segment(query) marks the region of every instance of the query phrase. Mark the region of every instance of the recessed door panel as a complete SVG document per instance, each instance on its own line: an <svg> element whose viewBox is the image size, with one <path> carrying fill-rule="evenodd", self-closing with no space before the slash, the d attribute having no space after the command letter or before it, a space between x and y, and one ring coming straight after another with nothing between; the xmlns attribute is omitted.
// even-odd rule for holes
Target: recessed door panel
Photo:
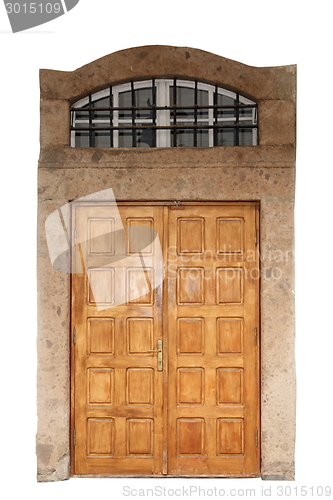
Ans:
<svg viewBox="0 0 333 500"><path fill-rule="evenodd" d="M169 246L174 250L172 256L172 271L168 283L168 327L169 337L168 410L169 422L168 445L168 472L173 475L222 476L254 476L259 473L258 420L258 350L255 333L258 325L258 280L254 279L259 274L252 271L258 266L255 233L255 206L236 204L232 206L187 206L182 210L171 210L169 216Z"/></svg>
<svg viewBox="0 0 333 500"><path fill-rule="evenodd" d="M256 245L256 205L252 203L184 205L181 210L159 205L121 205L117 207L102 203L80 203L74 208L73 221L78 243L73 255L72 294L72 321L75 334L72 357L72 425L74 429L72 471L74 475L168 476L254 477L259 475L259 408L258 313L259 309L258 252Z"/></svg>
<svg viewBox="0 0 333 500"><path fill-rule="evenodd" d="M76 331L76 344L74 348L74 394L75 402L73 414L76 439L73 467L75 474L110 474L121 475L162 473L163 415L162 401L163 373L158 371L156 355L150 351L156 349L157 341L163 338L162 323L162 280L163 263L159 254L156 235L163 236L163 209L152 207L122 207L118 213L113 205L103 204L80 204L75 209L74 217L78 244L73 260L79 270L84 267L85 273L73 273L73 321Z"/></svg>

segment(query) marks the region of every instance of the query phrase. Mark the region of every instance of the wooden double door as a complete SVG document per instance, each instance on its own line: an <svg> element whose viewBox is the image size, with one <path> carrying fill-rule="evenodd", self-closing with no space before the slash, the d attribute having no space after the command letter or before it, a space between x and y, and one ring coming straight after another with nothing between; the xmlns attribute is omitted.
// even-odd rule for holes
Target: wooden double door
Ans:
<svg viewBox="0 0 333 500"><path fill-rule="evenodd" d="M258 206L254 203L212 204L184 204L180 206L100 203L76 204L73 215L73 236L75 240L72 281L72 471L72 475L199 476L255 477L259 475L260 468L259 435L259 277L257 219Z"/></svg>

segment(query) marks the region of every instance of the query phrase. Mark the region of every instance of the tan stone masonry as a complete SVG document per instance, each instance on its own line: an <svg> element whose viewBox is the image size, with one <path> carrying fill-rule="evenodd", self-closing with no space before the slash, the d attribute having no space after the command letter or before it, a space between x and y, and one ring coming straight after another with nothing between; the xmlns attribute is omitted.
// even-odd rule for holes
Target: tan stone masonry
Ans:
<svg viewBox="0 0 333 500"><path fill-rule="evenodd" d="M261 316L261 478L292 480L294 476L295 415L294 310L294 208L296 133L296 66L288 66L265 68L250 67L197 49L165 46L152 46L129 49L106 56L72 72L40 70L41 98L41 122L39 174L38 289L38 427L37 441L38 481L64 480L70 478L70 274L55 272L50 262L44 228L46 218L56 209L75 199L111 187L118 201L260 201ZM70 147L69 114L70 104L85 95L107 86L127 81L148 79L153 76L196 79L240 92L258 103L259 129L259 145L248 147L106 149L75 149Z"/></svg>

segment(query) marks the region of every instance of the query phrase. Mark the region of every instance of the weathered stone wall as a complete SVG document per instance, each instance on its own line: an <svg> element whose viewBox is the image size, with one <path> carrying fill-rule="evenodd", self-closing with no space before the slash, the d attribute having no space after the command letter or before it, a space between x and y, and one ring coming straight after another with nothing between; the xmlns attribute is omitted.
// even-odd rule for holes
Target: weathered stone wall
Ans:
<svg viewBox="0 0 333 500"><path fill-rule="evenodd" d="M295 92L296 66L272 68L253 68L197 49L157 46L135 48L109 55L73 72L41 70L41 150L39 166L39 229L38 252L39 319L38 354L38 432L37 439L38 477L41 482L70 478L70 288L69 275L53 271L48 255L44 227L46 217L56 209L70 201L103 189L112 188L117 201L171 201L175 200L218 201L260 201L261 295L261 377L262 383L261 406L261 437L262 475L264 479L294 479L295 405L294 318L294 233L293 212L295 177ZM77 98L109 84L133 79L140 80L152 76L161 77L170 76L185 77L216 83L222 87L238 90L259 103L259 145L254 147L119 149L74 149L69 146L69 105Z"/></svg>

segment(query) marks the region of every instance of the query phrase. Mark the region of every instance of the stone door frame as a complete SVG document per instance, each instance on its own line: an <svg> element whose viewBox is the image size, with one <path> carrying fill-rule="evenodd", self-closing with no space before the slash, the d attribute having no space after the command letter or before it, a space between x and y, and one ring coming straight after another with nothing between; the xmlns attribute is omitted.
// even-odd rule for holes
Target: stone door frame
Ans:
<svg viewBox="0 0 333 500"><path fill-rule="evenodd" d="M38 418L37 451L39 481L65 480L70 477L71 436L70 429L70 345L72 341L70 318L70 275L56 271L51 265L45 233L45 221L50 214L73 200L112 187L116 200L129 202L170 201L255 201L260 203L261 291L261 477L265 479L294 480L295 410L294 304L294 206L295 176L296 66L255 68L196 49L162 46L129 48L106 56L72 72L40 70L41 99L41 124L39 172L38 289ZM152 78L173 76L209 82L247 95L258 103L259 129L259 145L250 147L119 149L75 149L70 147L69 106L82 96L114 83Z"/></svg>

